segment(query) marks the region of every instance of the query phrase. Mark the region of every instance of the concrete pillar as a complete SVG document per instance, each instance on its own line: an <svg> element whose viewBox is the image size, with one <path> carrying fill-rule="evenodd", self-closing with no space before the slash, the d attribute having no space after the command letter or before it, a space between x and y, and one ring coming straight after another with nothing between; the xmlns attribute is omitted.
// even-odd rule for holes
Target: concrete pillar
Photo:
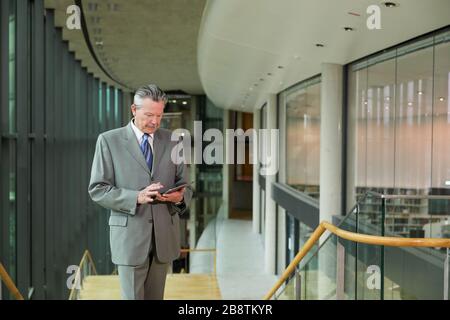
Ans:
<svg viewBox="0 0 450 320"><path fill-rule="evenodd" d="M343 69L342 65L327 63L322 63L321 86L321 114L320 137L320 220L326 220L331 222L333 215L341 214L342 180L342 150L343 142L342 138L343 134L342 121L343 99L342 95L343 85Z"/></svg>
<svg viewBox="0 0 450 320"><path fill-rule="evenodd" d="M276 181L276 177L275 173L270 175L265 175L266 182L265 191L265 200L266 204L265 217L265 233L264 237L265 251L265 264L266 272L270 274L276 274L276 267L275 263L276 259L276 204L272 197L272 184ZM267 129L271 130L273 129L277 129L277 99L275 94L270 94L267 103ZM269 141L264 141L268 156L269 154L273 161L278 161L279 151L271 149L275 146L270 141L269 135Z"/></svg>
<svg viewBox="0 0 450 320"><path fill-rule="evenodd" d="M253 225L253 233L259 233L260 215L260 194L259 177L258 142L258 131L260 128L260 109L255 109L253 115L253 127L256 133L256 137L253 142L252 151L253 163L253 202L252 206L253 220L252 219Z"/></svg>
<svg viewBox="0 0 450 320"><path fill-rule="evenodd" d="M223 193L222 200L223 198L224 219L229 219L229 211L231 207L230 200L230 194L229 190L230 186L230 178L229 180L230 172L230 164L227 163L232 163L233 159L229 159L231 153L230 148L234 145L230 141L233 137L226 134L226 129L230 129L230 111L226 109L223 112L223 123L224 145L224 151L223 156L224 154L223 174L222 179L223 177Z"/></svg>
<svg viewBox="0 0 450 320"><path fill-rule="evenodd" d="M342 130L343 99L342 95L343 83L343 68L341 65L324 63L321 69L321 101L320 148L320 221L325 221L332 222L332 216L341 214L342 180ZM336 264L336 258L328 255L322 250L318 258L319 277L317 282L318 286L318 299L325 299L329 293L328 280L326 279L327 269ZM321 243L326 239L326 235L321 238ZM326 245L332 245L329 241Z"/></svg>
<svg viewBox="0 0 450 320"><path fill-rule="evenodd" d="M196 248L196 236L197 232L196 223L197 214L196 205L196 200L191 202L189 210L190 210L189 223L188 221L189 239L189 248ZM191 119L196 120L196 115L198 103L198 96L193 96L191 100L190 113ZM196 186L196 167L195 162L191 158L190 171L190 177L194 187ZM191 133L191 138L194 133L193 122L188 129ZM192 157L195 153L191 153Z"/></svg>
<svg viewBox="0 0 450 320"><path fill-rule="evenodd" d="M279 165L278 182L284 184L286 183L286 148L286 143L287 139L286 132L286 109L284 105L287 98L282 96L279 107L279 124L278 122L280 133L280 153ZM285 209L278 205L278 240L277 238L278 247L277 274L281 275L285 268L286 254L287 241L286 240L286 213Z"/></svg>

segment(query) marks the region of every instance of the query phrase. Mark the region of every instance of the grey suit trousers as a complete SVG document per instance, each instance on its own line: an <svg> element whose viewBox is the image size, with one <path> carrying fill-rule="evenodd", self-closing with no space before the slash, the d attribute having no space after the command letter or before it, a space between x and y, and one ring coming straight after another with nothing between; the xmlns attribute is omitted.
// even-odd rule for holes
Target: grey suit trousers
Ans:
<svg viewBox="0 0 450 320"><path fill-rule="evenodd" d="M164 294L165 282L169 265L169 263L162 263L157 259L154 232L152 224L152 240L149 255L143 264L136 266L126 266L118 265L118 270L120 282L122 299L125 300L163 300Z"/></svg>

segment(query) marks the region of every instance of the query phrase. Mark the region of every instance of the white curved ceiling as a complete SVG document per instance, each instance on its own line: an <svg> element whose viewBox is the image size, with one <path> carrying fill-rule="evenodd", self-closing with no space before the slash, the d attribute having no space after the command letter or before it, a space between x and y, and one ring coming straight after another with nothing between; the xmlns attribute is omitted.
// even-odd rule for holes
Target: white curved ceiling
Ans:
<svg viewBox="0 0 450 320"><path fill-rule="evenodd" d="M100 63L114 79L132 89L151 82L158 84L164 91L183 91L189 94L204 94L198 73L197 60L197 40L202 14L206 0L82 0L84 13L90 39ZM66 12L67 7L74 4L74 0L45 0L46 7L55 9L56 25L63 28L63 38L69 41L70 49L75 52L76 58L82 61L82 65L86 67L99 78L111 85L118 85L100 69L90 53L81 30L68 30L65 25L69 16Z"/></svg>
<svg viewBox="0 0 450 320"><path fill-rule="evenodd" d="M321 62L345 64L370 54L450 24L450 0L393 0L399 5L394 8L386 8L381 1L365 0L244 0L229 0L223 1L209 0L206 5L200 29L198 44L198 64L201 83L208 96L218 107L247 111L260 107L269 93L277 93L297 82L319 73ZM377 4L381 10L381 30L369 30L366 25L368 5ZM342 29L348 26L355 29L349 32ZM315 47L319 42L325 47Z"/></svg>

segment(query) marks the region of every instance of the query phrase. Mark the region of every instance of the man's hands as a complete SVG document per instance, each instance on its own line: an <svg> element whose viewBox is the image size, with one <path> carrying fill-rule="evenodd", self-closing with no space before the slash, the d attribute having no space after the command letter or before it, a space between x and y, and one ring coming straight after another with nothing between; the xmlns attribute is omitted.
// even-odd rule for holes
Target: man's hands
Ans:
<svg viewBox="0 0 450 320"><path fill-rule="evenodd" d="M137 203L140 204L150 203L154 201L159 196L160 196L159 192L156 190L160 190L164 186L158 182L159 183L152 184L141 191L138 196Z"/></svg>
<svg viewBox="0 0 450 320"><path fill-rule="evenodd" d="M184 197L184 194L185 188L183 188L178 191L173 192L168 194L162 195L156 198L160 201L176 203L178 203L182 201Z"/></svg>
<svg viewBox="0 0 450 320"><path fill-rule="evenodd" d="M161 195L158 190L164 187L161 183L158 182L150 185L141 191L138 196L137 200L138 204L152 203L156 200L163 202L167 202L178 203L183 200L185 188L183 188L178 191L170 193L171 194Z"/></svg>

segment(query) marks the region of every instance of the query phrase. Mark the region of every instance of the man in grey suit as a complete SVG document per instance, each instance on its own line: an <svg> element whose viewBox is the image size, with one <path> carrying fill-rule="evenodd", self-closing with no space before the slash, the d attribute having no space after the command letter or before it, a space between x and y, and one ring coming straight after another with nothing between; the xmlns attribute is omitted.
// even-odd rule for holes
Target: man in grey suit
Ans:
<svg viewBox="0 0 450 320"><path fill-rule="evenodd" d="M134 117L127 126L105 132L98 136L88 191L93 201L110 210L109 224L112 262L117 265L123 299L163 299L166 276L170 263L179 256L180 248L179 214L183 213L189 205L193 191L188 187L166 195L159 193L163 189L187 182L187 172L184 164L176 164L171 158L172 149L177 145L177 141L171 141L171 131L159 128L167 98L164 92L155 85L146 85L136 91L131 109Z"/></svg>

